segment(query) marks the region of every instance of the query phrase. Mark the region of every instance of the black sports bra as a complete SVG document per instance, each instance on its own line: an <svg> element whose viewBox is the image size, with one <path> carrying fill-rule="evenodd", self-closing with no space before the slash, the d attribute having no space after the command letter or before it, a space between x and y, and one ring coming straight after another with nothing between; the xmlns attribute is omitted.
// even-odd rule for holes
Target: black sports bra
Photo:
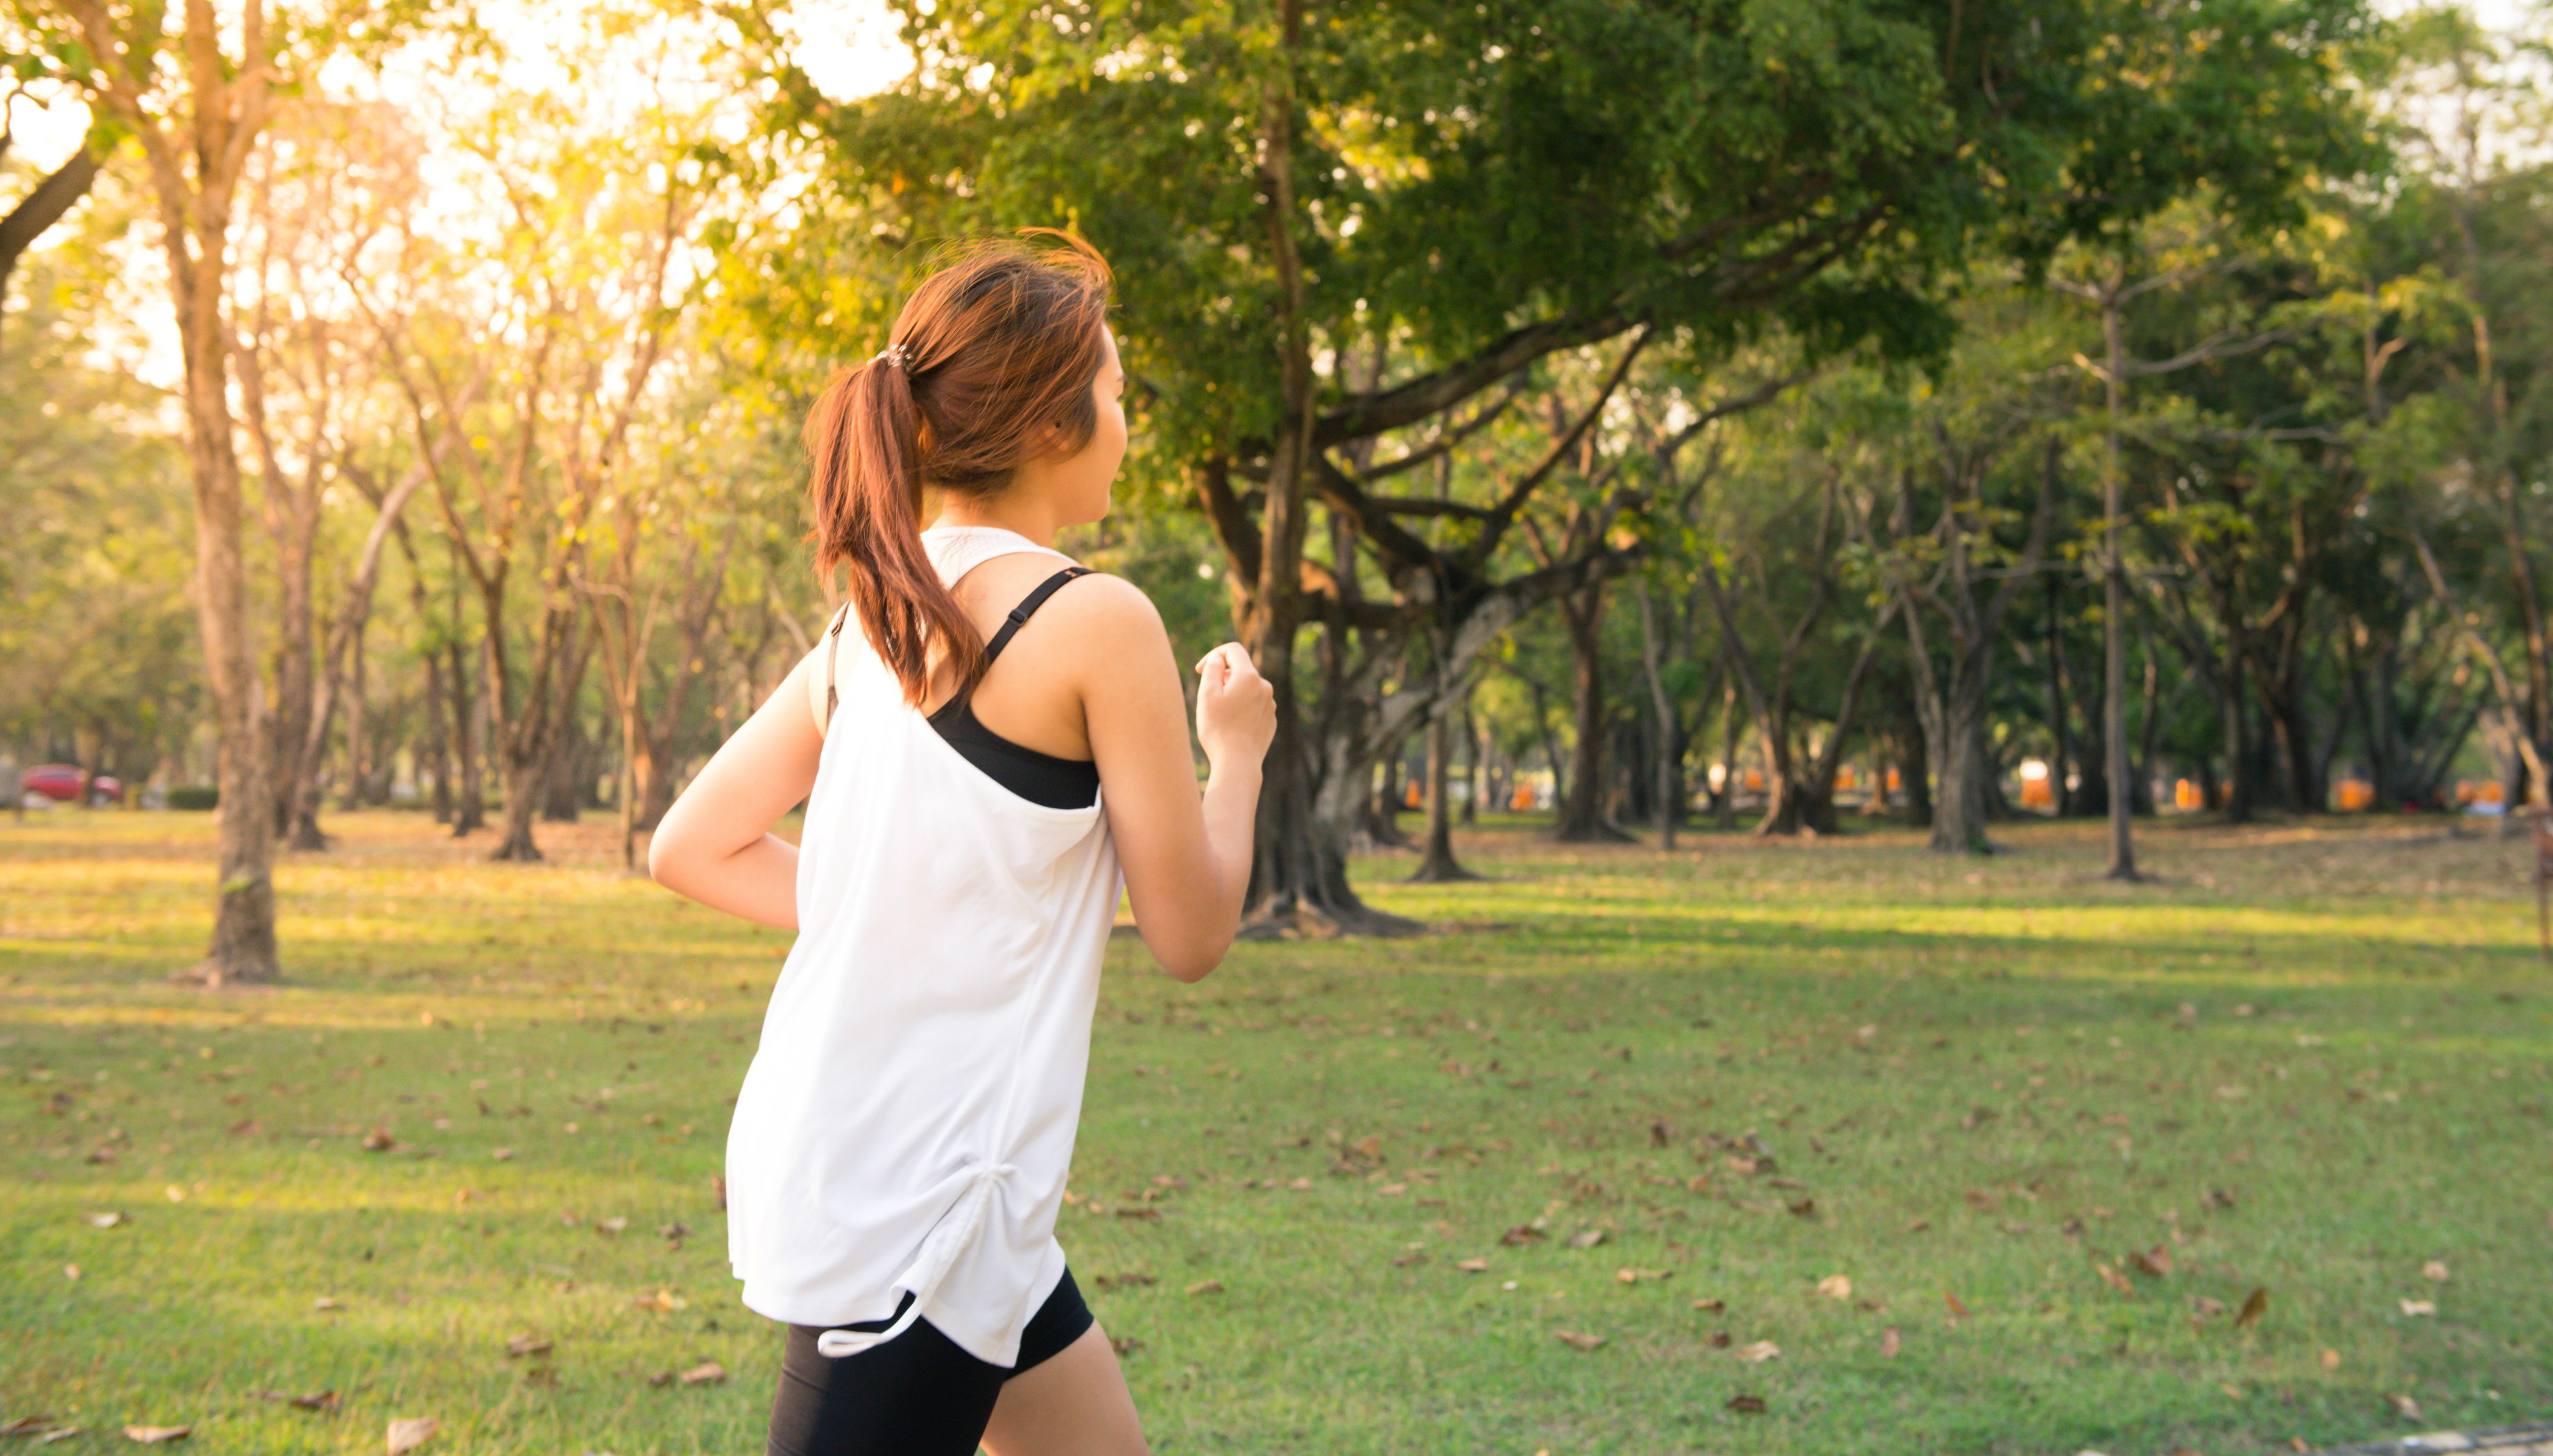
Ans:
<svg viewBox="0 0 2553 1456"><path fill-rule="evenodd" d="M1046 807L1066 809L1089 807L1098 800L1099 777L1095 763L1054 757L1003 738L982 725L971 707L971 692L961 691L927 719L931 727L964 759L1011 793ZM1014 608L986 648L984 660L987 670L1031 616L1062 585L1091 570L1075 566L1047 578ZM849 612L847 605L831 630L828 663L827 727L836 702L832 664Z"/></svg>

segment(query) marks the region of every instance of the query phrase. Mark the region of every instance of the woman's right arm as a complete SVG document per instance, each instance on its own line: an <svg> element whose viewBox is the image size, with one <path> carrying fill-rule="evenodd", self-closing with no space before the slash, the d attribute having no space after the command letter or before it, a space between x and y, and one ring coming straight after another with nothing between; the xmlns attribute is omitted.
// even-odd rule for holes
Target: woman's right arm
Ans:
<svg viewBox="0 0 2553 1456"><path fill-rule="evenodd" d="M1099 769L1108 818L1139 931L1154 957L1176 979L1196 983L1218 964L1237 930L1250 878L1262 766L1276 727L1272 689L1237 644L1218 647L1198 664L1197 732L1210 766L1202 795L1195 780L1178 670L1158 612L1133 584L1101 576L1085 587L1078 608L1083 713L1093 757Z"/></svg>
<svg viewBox="0 0 2553 1456"><path fill-rule="evenodd" d="M795 884L798 850L768 830L812 789L823 743L810 704L809 673L822 670L811 653L718 751L668 810L650 840L647 862L652 879L666 887L715 908L780 929L797 930Z"/></svg>

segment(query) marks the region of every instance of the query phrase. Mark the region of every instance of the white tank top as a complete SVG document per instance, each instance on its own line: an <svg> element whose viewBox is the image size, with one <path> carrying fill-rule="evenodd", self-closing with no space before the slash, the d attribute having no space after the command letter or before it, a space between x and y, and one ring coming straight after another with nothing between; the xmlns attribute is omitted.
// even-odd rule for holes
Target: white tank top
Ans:
<svg viewBox="0 0 2553 1456"><path fill-rule="evenodd" d="M830 1328L819 1347L836 1357L883 1343L923 1316L977 1359L1013 1366L1025 1323L1062 1278L1064 1257L1053 1234L1075 1137L1100 969L1122 882L1102 805L1063 810L1029 802L996 783L940 737L864 641L854 617L843 633L835 675L838 697L805 814L796 888L800 931L772 994L758 1049L738 1095L726 1153L730 1257L746 1307L782 1322ZM1008 531L960 527L924 533L931 559L948 583L988 556L1043 549ZM890 1317L905 1290L916 1298L891 1328L876 1335L829 1327Z"/></svg>

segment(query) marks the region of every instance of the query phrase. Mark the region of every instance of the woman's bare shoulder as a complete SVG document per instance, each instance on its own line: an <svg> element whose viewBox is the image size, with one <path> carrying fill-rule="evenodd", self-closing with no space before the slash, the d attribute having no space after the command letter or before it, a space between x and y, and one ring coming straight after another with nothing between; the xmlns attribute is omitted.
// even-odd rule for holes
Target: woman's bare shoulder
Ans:
<svg viewBox="0 0 2553 1456"><path fill-rule="evenodd" d="M1138 651L1166 642L1166 631L1157 607L1138 585L1120 576L1096 572L1070 582L1067 589L1057 591L1041 610L1041 616L1052 615L1058 639L1096 654L1119 650Z"/></svg>

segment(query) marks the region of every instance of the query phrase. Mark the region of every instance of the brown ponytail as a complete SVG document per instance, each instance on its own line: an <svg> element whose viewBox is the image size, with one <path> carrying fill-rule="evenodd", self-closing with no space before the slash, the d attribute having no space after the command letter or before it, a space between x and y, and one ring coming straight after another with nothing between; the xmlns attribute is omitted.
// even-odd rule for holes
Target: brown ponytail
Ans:
<svg viewBox="0 0 2553 1456"><path fill-rule="evenodd" d="M1086 445L1097 423L1089 389L1099 366L1110 274L1099 255L1077 237L1041 229L1063 246L1040 251L1009 241L973 243L915 289L890 334L900 364L882 357L835 372L811 412L805 429L819 572L846 569L848 595L868 641L917 707L929 697L931 645L944 644L964 692L983 671L983 642L927 558L920 536L924 487L979 498L1001 492L1021 463L1048 451L1072 454Z"/></svg>

